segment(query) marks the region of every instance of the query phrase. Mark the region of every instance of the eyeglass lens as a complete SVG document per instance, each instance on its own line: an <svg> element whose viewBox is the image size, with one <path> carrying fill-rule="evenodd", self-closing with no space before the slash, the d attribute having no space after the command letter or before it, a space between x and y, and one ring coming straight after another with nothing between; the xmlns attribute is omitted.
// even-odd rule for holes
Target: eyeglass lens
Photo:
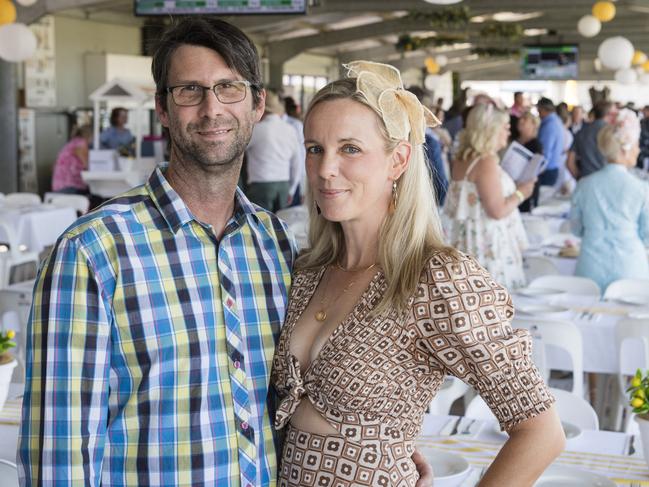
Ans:
<svg viewBox="0 0 649 487"><path fill-rule="evenodd" d="M178 105L198 105L203 101L206 93L210 88L205 88L199 85L187 85L172 88L172 94L174 102ZM234 103L242 101L245 98L247 85L244 81L223 83L212 86L218 100L223 103Z"/></svg>

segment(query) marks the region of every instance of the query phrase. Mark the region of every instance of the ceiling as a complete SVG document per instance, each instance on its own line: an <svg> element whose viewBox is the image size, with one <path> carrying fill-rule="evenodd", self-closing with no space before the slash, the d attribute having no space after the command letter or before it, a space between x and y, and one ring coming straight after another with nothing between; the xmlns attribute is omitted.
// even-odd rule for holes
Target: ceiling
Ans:
<svg viewBox="0 0 649 487"><path fill-rule="evenodd" d="M420 0L311 0L307 15L275 15L233 16L226 19L240 27L256 41L272 64L282 63L301 53L307 53L336 57L341 62L358 59L388 62L402 69L423 67L426 56L443 53L450 59L445 69L459 72L465 79L510 79L517 77L519 60L505 57L481 57L472 52L475 47L509 48L538 43L577 43L580 47L580 78L585 79L610 78L613 73L597 72L593 63L599 43L609 36L623 35L631 41L637 49L649 51L649 0L617 0L617 15L612 21L602 24L602 31L591 40L580 36L576 30L577 20L590 12L594 0L465 0L456 5L468 7L471 19L467 26L456 28L433 28L428 20L413 18L412 12L435 12L443 9ZM46 13L75 16L103 22L141 25L169 20L157 17L150 19L134 17L132 0L43 0L29 8L19 7L19 20L31 21ZM515 41L487 40L479 34L487 21L512 18L507 12L517 14L525 35ZM403 53L394 48L396 41L403 33L422 37L451 35L465 37L462 42Z"/></svg>

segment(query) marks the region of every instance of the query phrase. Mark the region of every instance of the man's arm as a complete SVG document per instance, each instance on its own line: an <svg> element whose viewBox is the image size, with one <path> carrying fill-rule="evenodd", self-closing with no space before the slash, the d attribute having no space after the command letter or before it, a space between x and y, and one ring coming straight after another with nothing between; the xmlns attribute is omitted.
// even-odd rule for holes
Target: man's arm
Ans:
<svg viewBox="0 0 649 487"><path fill-rule="evenodd" d="M55 486L81 485L98 487L101 483L101 475L108 411L110 322L104 297L86 254L76 241L62 239L41 270L37 280L27 333L27 351L26 380L17 458L22 486L50 485Z"/></svg>
<svg viewBox="0 0 649 487"><path fill-rule="evenodd" d="M575 179L579 179L579 169L577 165L576 157L576 153L572 150L570 150L567 157L566 166L571 174Z"/></svg>

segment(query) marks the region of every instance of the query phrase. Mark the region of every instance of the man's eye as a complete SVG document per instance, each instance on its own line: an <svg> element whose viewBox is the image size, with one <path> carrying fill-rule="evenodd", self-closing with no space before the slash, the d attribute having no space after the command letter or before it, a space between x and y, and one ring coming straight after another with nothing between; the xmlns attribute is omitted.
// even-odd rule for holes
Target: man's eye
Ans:
<svg viewBox="0 0 649 487"><path fill-rule="evenodd" d="M187 85L183 87L182 88L184 92L191 93L198 92L202 90L202 87L198 85Z"/></svg>

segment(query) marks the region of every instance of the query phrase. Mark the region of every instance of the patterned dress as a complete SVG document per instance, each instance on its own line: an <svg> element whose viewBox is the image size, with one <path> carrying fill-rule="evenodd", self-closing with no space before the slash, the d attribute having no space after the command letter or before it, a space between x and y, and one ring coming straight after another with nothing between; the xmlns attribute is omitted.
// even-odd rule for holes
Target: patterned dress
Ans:
<svg viewBox="0 0 649 487"><path fill-rule="evenodd" d="M415 486L418 476L411 458L425 412L447 375L453 375L472 385L490 406L505 429L547 410L553 400L531 360L531 342L528 331L511 329L513 310L509 294L471 257L437 252L429 260L405 312L390 311L373 319L368 313L376 307L387 287L382 270L376 274L352 311L336 328L303 375L296 357L290 353L290 341L295 325L310 301L324 273L325 268L297 271L294 276L286 319L276 350L271 378L281 399L275 422L276 428L288 428L283 450L279 486ZM299 430L288 423L302 400L307 400L339 434L323 435Z"/></svg>
<svg viewBox="0 0 649 487"><path fill-rule="evenodd" d="M443 210L442 220L448 244L476 258L491 274L495 280L512 289L524 286L526 282L523 267L522 251L529 245L518 209L501 219L490 218L486 213L480 200L476 184L467 179L470 172L475 166L477 159L470 164L462 181L451 181ZM516 191L515 183L507 173L500 168L502 193L506 198Z"/></svg>

